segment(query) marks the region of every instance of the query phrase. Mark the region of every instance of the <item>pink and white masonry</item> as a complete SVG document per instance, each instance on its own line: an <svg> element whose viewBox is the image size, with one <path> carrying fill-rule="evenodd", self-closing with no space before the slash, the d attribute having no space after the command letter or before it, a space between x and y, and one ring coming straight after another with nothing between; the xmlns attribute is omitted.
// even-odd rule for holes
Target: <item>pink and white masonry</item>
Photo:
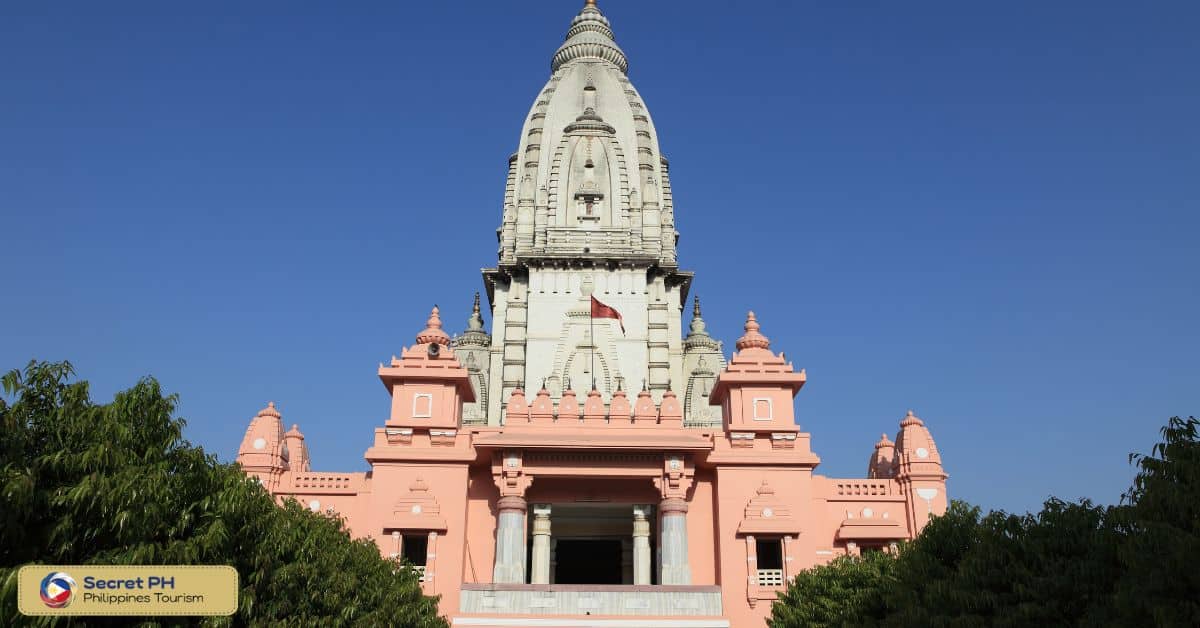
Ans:
<svg viewBox="0 0 1200 628"><path fill-rule="evenodd" d="M344 518L353 535L375 540L384 556L404 556L422 569L426 593L440 597L440 610L458 626L688 626L692 628L761 625L775 596L797 572L847 554L892 550L898 542L913 538L931 517L946 509L945 474L937 447L923 421L910 412L900 422L894 444L885 435L871 453L867 479L835 479L813 473L820 461L795 421L793 398L806 383L806 374L774 353L752 312L728 366L719 374L710 399L721 408L721 429L685 428L678 396L669 389L656 404L649 391L602 393L566 390L556 404L545 389L528 395L519 387L508 398L504 426L462 425L462 405L475 400L466 369L458 362L436 308L415 343L377 373L391 397L390 415L365 453L370 472L310 472L307 446L296 425L285 433L280 411L271 403L252 420L237 457L243 468L281 500L294 498L317 512Z"/></svg>

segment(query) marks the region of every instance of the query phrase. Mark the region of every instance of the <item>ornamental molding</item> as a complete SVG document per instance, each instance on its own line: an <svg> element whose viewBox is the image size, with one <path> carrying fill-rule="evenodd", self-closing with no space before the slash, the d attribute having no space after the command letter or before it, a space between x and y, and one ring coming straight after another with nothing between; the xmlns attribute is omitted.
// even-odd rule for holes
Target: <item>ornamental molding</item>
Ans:
<svg viewBox="0 0 1200 628"><path fill-rule="evenodd" d="M743 535L769 534L788 535L798 535L801 531L801 524L793 518L791 506L776 495L772 486L764 479L754 496L747 502L743 519L738 526L737 533Z"/></svg>

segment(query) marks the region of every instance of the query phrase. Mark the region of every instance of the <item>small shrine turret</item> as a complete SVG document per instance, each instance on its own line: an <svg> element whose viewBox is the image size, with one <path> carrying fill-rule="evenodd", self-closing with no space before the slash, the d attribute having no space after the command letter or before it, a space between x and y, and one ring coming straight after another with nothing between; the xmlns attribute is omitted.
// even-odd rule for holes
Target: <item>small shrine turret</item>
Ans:
<svg viewBox="0 0 1200 628"><path fill-rule="evenodd" d="M736 343L737 351L726 368L719 375L711 393L711 403L723 405L724 430L746 433L761 432L800 432L794 417L793 398L807 380L803 369L798 372L782 356L771 352L768 338L759 332L760 326L753 312L749 312L744 328L745 333Z"/></svg>
<svg viewBox="0 0 1200 628"><path fill-rule="evenodd" d="M311 470L311 466L309 452L303 435L300 431L297 424L293 424L291 428L284 435L284 439L289 457L289 470L293 472L307 472Z"/></svg>
<svg viewBox="0 0 1200 628"><path fill-rule="evenodd" d="M475 397L467 370L459 363L450 347L450 337L443 329L438 307L434 306L423 331L416 336L416 344L403 350L400 358L393 357L389 365L381 365L378 375L392 397L391 414L386 426L396 428L420 428L457 429L460 425L463 402L475 402Z"/></svg>
<svg viewBox="0 0 1200 628"><path fill-rule="evenodd" d="M881 434L880 440L876 443L868 465L867 479L888 479L894 477L896 460L895 459L895 444L889 440L886 434Z"/></svg>
<svg viewBox="0 0 1200 628"><path fill-rule="evenodd" d="M247 474L258 479L270 491L278 486L280 477L289 469L289 451L285 439L281 414L276 408L274 402L269 402L250 422L238 452L237 461Z"/></svg>
<svg viewBox="0 0 1200 628"><path fill-rule="evenodd" d="M909 504L908 512L912 530L919 530L926 524L931 515L944 513L947 506L945 483L947 476L942 466L940 454L932 437L924 422L910 410L900 422L900 431L895 442L896 456L895 477L900 483Z"/></svg>

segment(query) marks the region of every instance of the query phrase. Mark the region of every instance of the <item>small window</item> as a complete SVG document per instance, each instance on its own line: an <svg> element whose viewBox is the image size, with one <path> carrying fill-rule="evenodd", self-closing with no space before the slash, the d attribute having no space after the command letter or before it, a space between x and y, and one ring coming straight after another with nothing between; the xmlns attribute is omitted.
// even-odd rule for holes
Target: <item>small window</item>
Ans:
<svg viewBox="0 0 1200 628"><path fill-rule="evenodd" d="M428 535L424 534L403 534L401 556L413 565L422 567L427 564L428 544Z"/></svg>
<svg viewBox="0 0 1200 628"><path fill-rule="evenodd" d="M415 393L413 400L413 407L412 414L413 418L429 418L432 414L432 395L428 393Z"/></svg>
<svg viewBox="0 0 1200 628"><path fill-rule="evenodd" d="M767 398L755 398L753 401L753 420L760 421L768 421L773 420L772 403L771 399Z"/></svg>
<svg viewBox="0 0 1200 628"><path fill-rule="evenodd" d="M773 538L771 539L760 539L756 540L757 562L758 569L782 569L783 565L782 546L781 538Z"/></svg>
<svg viewBox="0 0 1200 628"><path fill-rule="evenodd" d="M757 583L760 587L780 587L784 586L783 551L782 538L767 538L765 539L756 539L757 569L756 577Z"/></svg>
<svg viewBox="0 0 1200 628"><path fill-rule="evenodd" d="M389 554L390 558L400 558L406 560L414 566L422 567L427 564L429 538L427 533L412 531L404 531L396 529L387 529L383 532L388 538Z"/></svg>

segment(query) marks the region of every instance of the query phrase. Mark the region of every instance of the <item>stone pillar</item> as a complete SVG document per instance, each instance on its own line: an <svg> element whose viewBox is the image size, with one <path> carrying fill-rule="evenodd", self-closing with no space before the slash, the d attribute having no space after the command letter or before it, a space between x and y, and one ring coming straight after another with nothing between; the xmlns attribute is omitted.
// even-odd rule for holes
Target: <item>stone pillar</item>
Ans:
<svg viewBox="0 0 1200 628"><path fill-rule="evenodd" d="M523 584L525 580L525 566L526 550L525 529L526 499L518 496L506 496L499 499L498 504L497 541L493 579L493 583Z"/></svg>
<svg viewBox="0 0 1200 628"><path fill-rule="evenodd" d="M499 405L499 411L504 412L506 403L515 389L523 385L525 376L527 323L528 319L527 286L528 276L514 277L509 284L505 312ZM490 387L489 392L496 389Z"/></svg>
<svg viewBox="0 0 1200 628"><path fill-rule="evenodd" d="M530 569L532 584L550 584L551 549L550 545L551 531L551 504L536 504L533 509L534 517L532 527L532 553Z"/></svg>
<svg viewBox="0 0 1200 628"><path fill-rule="evenodd" d="M667 300L665 280L661 277L656 277L648 288L647 293L650 301L647 309L648 334L647 339L649 388L656 402L661 402L662 395L670 386L670 367L669 306Z"/></svg>
<svg viewBox="0 0 1200 628"><path fill-rule="evenodd" d="M633 524L633 585L651 585L650 524L648 517L650 510L650 505L634 505L633 510L634 519Z"/></svg>
<svg viewBox="0 0 1200 628"><path fill-rule="evenodd" d="M691 585L690 570L688 559L687 524L686 515L688 508L685 500L678 498L667 498L660 503L661 521L660 541L661 549L660 559L661 563L661 585Z"/></svg>

